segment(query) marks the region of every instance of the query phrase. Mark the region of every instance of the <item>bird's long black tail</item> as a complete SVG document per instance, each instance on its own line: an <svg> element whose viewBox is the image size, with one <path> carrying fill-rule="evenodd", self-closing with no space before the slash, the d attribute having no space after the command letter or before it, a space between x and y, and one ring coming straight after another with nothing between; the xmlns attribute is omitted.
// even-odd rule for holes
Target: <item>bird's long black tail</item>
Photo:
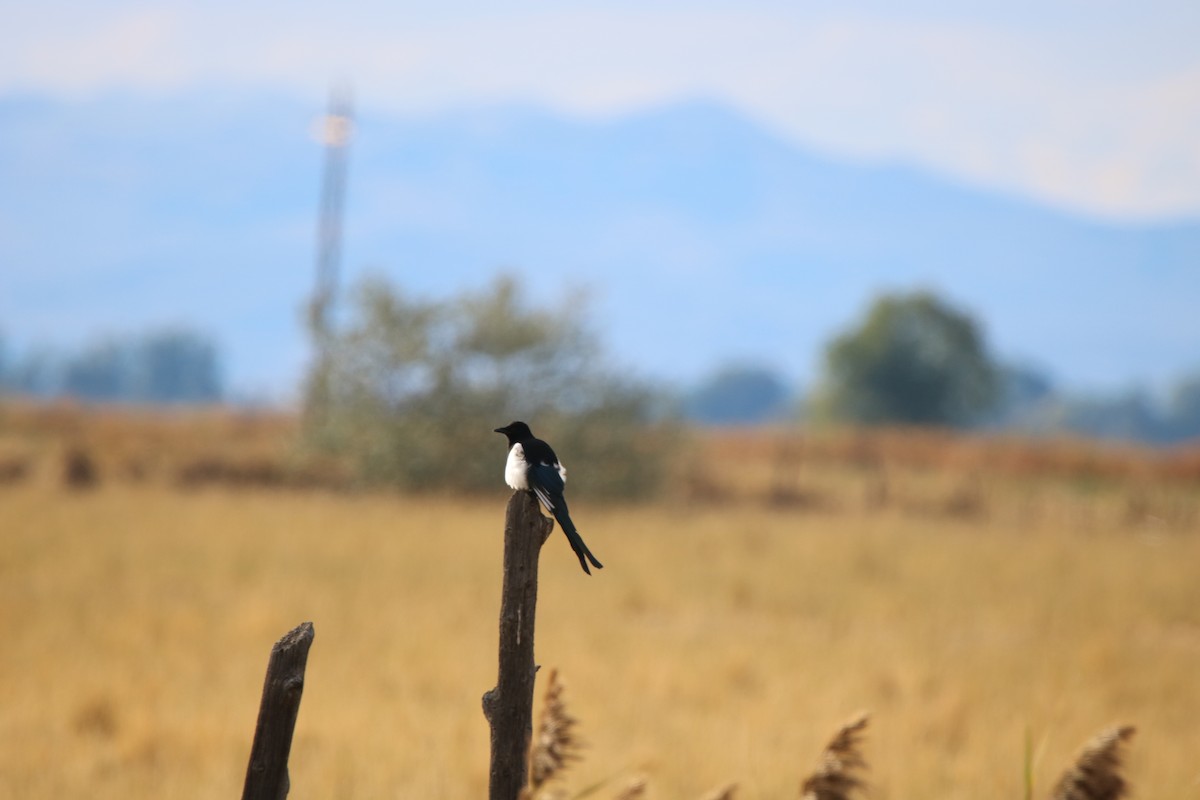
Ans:
<svg viewBox="0 0 1200 800"><path fill-rule="evenodd" d="M570 518L565 499L560 496L555 499L552 512L559 525L565 534L585 573L591 574L588 563L589 562L599 570L604 567L587 547Z"/></svg>

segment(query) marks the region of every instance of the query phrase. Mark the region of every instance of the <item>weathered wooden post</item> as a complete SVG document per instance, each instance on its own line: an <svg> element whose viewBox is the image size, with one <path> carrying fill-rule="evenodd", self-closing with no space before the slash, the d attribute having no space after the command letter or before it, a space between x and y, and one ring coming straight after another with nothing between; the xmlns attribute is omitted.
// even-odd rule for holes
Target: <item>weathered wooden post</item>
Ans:
<svg viewBox="0 0 1200 800"><path fill-rule="evenodd" d="M483 710L491 729L491 748L489 800L516 800L525 784L527 775L527 754L532 732L532 704L537 667L534 661L534 635L536 610L539 551L553 530L553 521L543 516L532 493L517 490L509 500L506 512L503 565L503 583L499 624L499 672L497 686L483 695Z"/></svg>
<svg viewBox="0 0 1200 800"><path fill-rule="evenodd" d="M285 800L290 788L287 764L303 688L307 657L314 637L314 628L312 622L304 622L282 637L271 650L243 792L243 800Z"/></svg>

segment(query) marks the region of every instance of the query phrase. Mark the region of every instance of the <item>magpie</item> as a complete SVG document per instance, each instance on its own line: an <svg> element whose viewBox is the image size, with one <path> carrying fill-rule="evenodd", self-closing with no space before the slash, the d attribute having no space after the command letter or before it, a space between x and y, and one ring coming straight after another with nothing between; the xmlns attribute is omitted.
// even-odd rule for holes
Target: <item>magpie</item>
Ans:
<svg viewBox="0 0 1200 800"><path fill-rule="evenodd" d="M506 435L510 447L505 470L505 481L512 489L532 492L558 522L579 560L584 572L590 575L589 562L598 569L604 567L590 551L580 536L569 515L568 507L563 493L566 479L566 470L549 444L542 440L534 437L526 422L516 421L493 431Z"/></svg>

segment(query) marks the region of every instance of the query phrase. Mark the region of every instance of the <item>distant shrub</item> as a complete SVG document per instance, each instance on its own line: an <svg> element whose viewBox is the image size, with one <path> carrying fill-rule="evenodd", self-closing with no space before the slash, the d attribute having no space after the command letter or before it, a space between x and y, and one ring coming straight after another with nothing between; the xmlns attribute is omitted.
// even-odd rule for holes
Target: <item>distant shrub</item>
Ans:
<svg viewBox="0 0 1200 800"><path fill-rule="evenodd" d="M79 447L71 447L64 453L62 469L62 479L64 486L70 489L79 490L92 488L98 483L99 477L95 462L87 450Z"/></svg>
<svg viewBox="0 0 1200 800"><path fill-rule="evenodd" d="M567 467L581 466L571 490L577 494L635 497L655 493L674 438L657 395L647 387L619 378L606 369L599 348L581 323L577 302L557 312L527 307L514 280L503 277L483 291L440 302L409 298L379 279L359 285L346 329L328 340L326 353L310 374L306 390L305 429L310 443L352 459L362 482L416 490L442 489L472 491L498 486L505 441L492 430L517 418L527 421L538 435L552 441Z"/></svg>
<svg viewBox="0 0 1200 800"><path fill-rule="evenodd" d="M0 457L0 486L8 484L15 484L27 478L31 472L31 458L27 456L12 455Z"/></svg>

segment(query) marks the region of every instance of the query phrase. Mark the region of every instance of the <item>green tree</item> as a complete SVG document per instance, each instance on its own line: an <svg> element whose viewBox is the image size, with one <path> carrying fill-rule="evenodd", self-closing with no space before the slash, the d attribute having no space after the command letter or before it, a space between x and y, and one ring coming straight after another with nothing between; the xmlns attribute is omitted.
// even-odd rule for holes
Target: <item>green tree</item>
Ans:
<svg viewBox="0 0 1200 800"><path fill-rule="evenodd" d="M830 418L868 424L967 425L979 420L997 400L997 369L987 351L980 329L972 319L929 293L881 296L873 305L863 323L833 340L825 353L825 372L818 407Z"/></svg>
<svg viewBox="0 0 1200 800"><path fill-rule="evenodd" d="M565 303L561 312L528 307L514 279L501 278L485 290L442 302L408 298L383 280L367 280L355 290L346 329L330 336L328 354L309 375L306 420L310 441L352 459L363 482L412 489L479 490L499 485L505 441L491 430L515 419L527 420L539 435L553 442L566 465L587 464L586 477L572 483L573 493L634 496L655 491L670 427L659 423L657 396L645 387L623 382L604 370L598 346L579 321L579 303Z"/></svg>

